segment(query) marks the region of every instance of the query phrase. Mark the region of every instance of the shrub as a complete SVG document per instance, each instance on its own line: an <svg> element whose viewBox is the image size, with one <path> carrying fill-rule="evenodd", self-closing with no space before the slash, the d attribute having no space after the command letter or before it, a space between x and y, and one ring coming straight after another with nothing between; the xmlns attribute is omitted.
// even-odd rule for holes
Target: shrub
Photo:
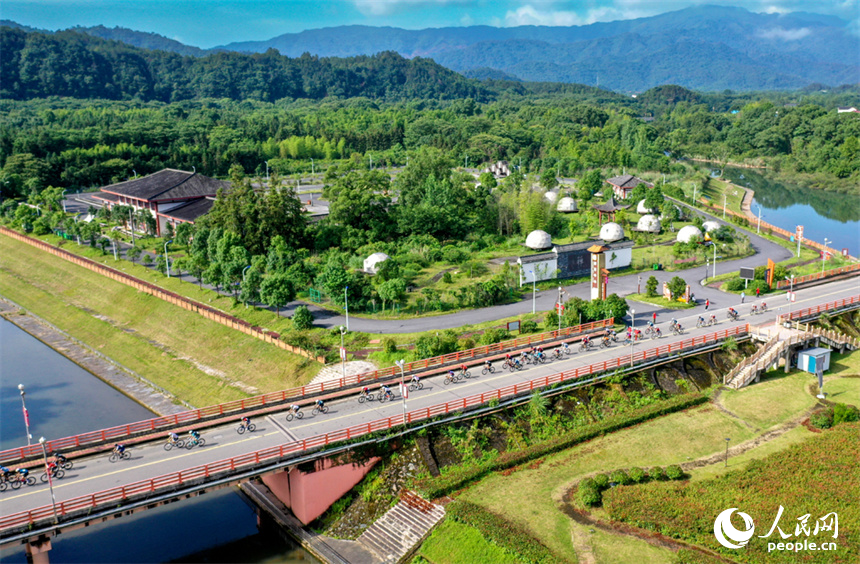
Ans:
<svg viewBox="0 0 860 564"><path fill-rule="evenodd" d="M827 408L816 412L810 417L810 422L812 426L821 429L827 429L832 427L834 423L834 410L831 408Z"/></svg>
<svg viewBox="0 0 860 564"><path fill-rule="evenodd" d="M596 486L599 490L604 490L608 488L610 479L608 474L598 474L593 479Z"/></svg>
<svg viewBox="0 0 860 564"><path fill-rule="evenodd" d="M679 465L671 465L665 468L665 474L668 480L678 480L684 478L685 474Z"/></svg>
<svg viewBox="0 0 860 564"><path fill-rule="evenodd" d="M840 403L836 403L833 407L833 426L845 422L854 422L860 420L860 411L856 406Z"/></svg>
<svg viewBox="0 0 860 564"><path fill-rule="evenodd" d="M621 470L617 470L612 472L610 476L610 481L616 484L621 485L626 485L632 483L628 475L625 471Z"/></svg>
<svg viewBox="0 0 860 564"><path fill-rule="evenodd" d="M646 296L651 297L656 297L657 293L658 281L656 277L651 275L646 282Z"/></svg>
<svg viewBox="0 0 860 564"><path fill-rule="evenodd" d="M555 311L547 312L544 322L544 328L549 331L558 329L559 317Z"/></svg>
<svg viewBox="0 0 860 564"><path fill-rule="evenodd" d="M394 339L390 338L385 338L383 341L383 348L386 353L395 353L397 350L397 345Z"/></svg>
<svg viewBox="0 0 860 564"><path fill-rule="evenodd" d="M452 276L450 272L447 271L443 273L442 280L443 283L450 284L453 282Z"/></svg>
<svg viewBox="0 0 860 564"><path fill-rule="evenodd" d="M578 496L581 503L587 506L595 506L600 504L602 495L601 497L600 491L594 480L590 478L586 478L581 481L578 486Z"/></svg>
<svg viewBox="0 0 860 564"><path fill-rule="evenodd" d="M538 331L538 324L534 321L528 320L522 322L520 328L521 333L533 333Z"/></svg>
<svg viewBox="0 0 860 564"><path fill-rule="evenodd" d="M497 328L486 330L480 338L480 344L489 345L509 339L510 335L505 329Z"/></svg>
<svg viewBox="0 0 860 564"><path fill-rule="evenodd" d="M475 348L475 343L474 339L470 338L465 338L460 341L459 350L469 350Z"/></svg>
<svg viewBox="0 0 860 564"><path fill-rule="evenodd" d="M666 475L664 469L658 466L649 469L648 474L649 478L654 481L662 481L666 479Z"/></svg>
<svg viewBox="0 0 860 564"><path fill-rule="evenodd" d="M302 305L297 307L292 317L291 318L295 329L302 330L310 329L313 325L313 317L307 307Z"/></svg>
<svg viewBox="0 0 860 564"><path fill-rule="evenodd" d="M647 477L645 472L642 468L634 467L629 470L628 475L630 479L633 483L640 483L646 480Z"/></svg>
<svg viewBox="0 0 860 564"><path fill-rule="evenodd" d="M744 290L745 284L744 280L738 277L736 277L731 279L726 283L725 288L727 291L731 291L735 292Z"/></svg>

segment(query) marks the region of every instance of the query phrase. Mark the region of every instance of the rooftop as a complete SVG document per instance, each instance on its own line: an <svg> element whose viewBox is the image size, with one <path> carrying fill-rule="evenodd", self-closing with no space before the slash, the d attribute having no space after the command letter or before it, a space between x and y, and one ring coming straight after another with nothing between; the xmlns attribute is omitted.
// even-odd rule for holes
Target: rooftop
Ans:
<svg viewBox="0 0 860 564"><path fill-rule="evenodd" d="M628 208L628 205L623 205L619 204L613 194L608 201L602 204L598 204L591 206L595 209L604 213L608 212L612 212Z"/></svg>
<svg viewBox="0 0 860 564"><path fill-rule="evenodd" d="M621 188L634 188L640 184L644 184L649 187L653 187L653 184L632 175L624 175L611 178L606 181L614 186Z"/></svg>
<svg viewBox="0 0 860 564"><path fill-rule="evenodd" d="M193 222L210 211L216 199L207 197L194 200L170 210L166 212L161 212L160 215L184 221Z"/></svg>
<svg viewBox="0 0 860 564"><path fill-rule="evenodd" d="M158 172L142 177L102 187L101 191L148 201L158 201L215 196L219 188L229 188L230 182L217 180L197 173L170 169L164 169Z"/></svg>

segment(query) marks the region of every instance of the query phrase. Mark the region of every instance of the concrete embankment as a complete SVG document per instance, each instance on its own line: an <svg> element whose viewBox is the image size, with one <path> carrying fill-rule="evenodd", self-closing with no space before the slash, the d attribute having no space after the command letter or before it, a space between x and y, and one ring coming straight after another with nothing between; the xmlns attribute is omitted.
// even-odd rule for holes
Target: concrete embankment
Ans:
<svg viewBox="0 0 860 564"><path fill-rule="evenodd" d="M129 397L160 415L168 415L182 412L193 406L183 404L165 390L148 381L143 377L94 350L43 319L25 310L10 300L0 297L0 314L7 320Z"/></svg>

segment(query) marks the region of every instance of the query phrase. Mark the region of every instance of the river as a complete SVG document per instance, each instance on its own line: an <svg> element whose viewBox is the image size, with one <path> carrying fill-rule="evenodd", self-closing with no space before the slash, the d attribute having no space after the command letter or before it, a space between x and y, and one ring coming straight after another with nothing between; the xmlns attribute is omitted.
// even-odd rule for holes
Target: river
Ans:
<svg viewBox="0 0 860 564"><path fill-rule="evenodd" d="M275 564L315 561L297 546L288 546L277 536L258 532L255 513L235 489L225 489L63 534L53 539L49 560L54 563L179 562L239 562ZM58 438L153 417L153 413L105 383L0 316L0 450L26 444L26 435L18 384L24 384L33 438ZM0 560L4 563L26 563L24 548L0 548ZM10 489L0 496L13 495ZM51 503L46 491L45 504Z"/></svg>
<svg viewBox="0 0 860 564"><path fill-rule="evenodd" d="M825 237L830 241L829 246L838 249L847 248L852 256L860 256L860 197L852 195L802 187L785 182L779 182L767 177L752 169L725 167L724 177L739 185L748 187L756 191L751 209L753 214L758 215L760 204L762 212L762 220L793 233L797 225L804 225L804 237L823 244Z"/></svg>

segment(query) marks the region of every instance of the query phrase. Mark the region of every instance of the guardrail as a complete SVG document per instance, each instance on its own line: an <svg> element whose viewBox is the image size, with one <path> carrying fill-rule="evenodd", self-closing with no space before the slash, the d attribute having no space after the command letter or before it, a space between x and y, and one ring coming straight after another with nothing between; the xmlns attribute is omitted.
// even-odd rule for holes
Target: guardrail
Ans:
<svg viewBox="0 0 860 564"><path fill-rule="evenodd" d="M782 314L778 316L777 323L780 324L786 320L799 319L822 312L841 308L856 303L860 302L860 294L849 298L826 303L822 305L814 306L791 312L790 314Z"/></svg>
<svg viewBox="0 0 860 564"><path fill-rule="evenodd" d="M850 272L860 271L860 263L829 270L822 272L802 276L794 278L793 282L784 279L777 282L776 287L778 289L790 288L792 285L796 286L808 282L822 279Z"/></svg>
<svg viewBox="0 0 860 564"><path fill-rule="evenodd" d="M290 455L307 451L408 423L424 420L484 404L494 399L524 394L544 387L626 366L637 361L644 361L684 350L714 343L720 340L748 333L750 325L746 324L732 328L641 351L628 355L493 390L420 409L321 435L207 464L60 502L56 504L57 516L64 516L83 511L89 511L101 505L129 499L135 496L144 496L192 481L214 477L262 463L278 460ZM28 526L42 520L53 519L53 507L49 505L26 511L0 517L0 531Z"/></svg>
<svg viewBox="0 0 860 564"><path fill-rule="evenodd" d="M126 438L130 436L172 428L230 414L240 414L245 411L275 405L308 395L329 392L375 380L399 376L399 368L395 366L341 378L265 394L151 419L68 437L46 441L45 448L51 452L69 449L77 449ZM460 362L536 343L613 326L614 317L563 329L519 338L404 364L404 373L440 367L453 362ZM0 451L0 461L17 460L41 455L40 444Z"/></svg>

